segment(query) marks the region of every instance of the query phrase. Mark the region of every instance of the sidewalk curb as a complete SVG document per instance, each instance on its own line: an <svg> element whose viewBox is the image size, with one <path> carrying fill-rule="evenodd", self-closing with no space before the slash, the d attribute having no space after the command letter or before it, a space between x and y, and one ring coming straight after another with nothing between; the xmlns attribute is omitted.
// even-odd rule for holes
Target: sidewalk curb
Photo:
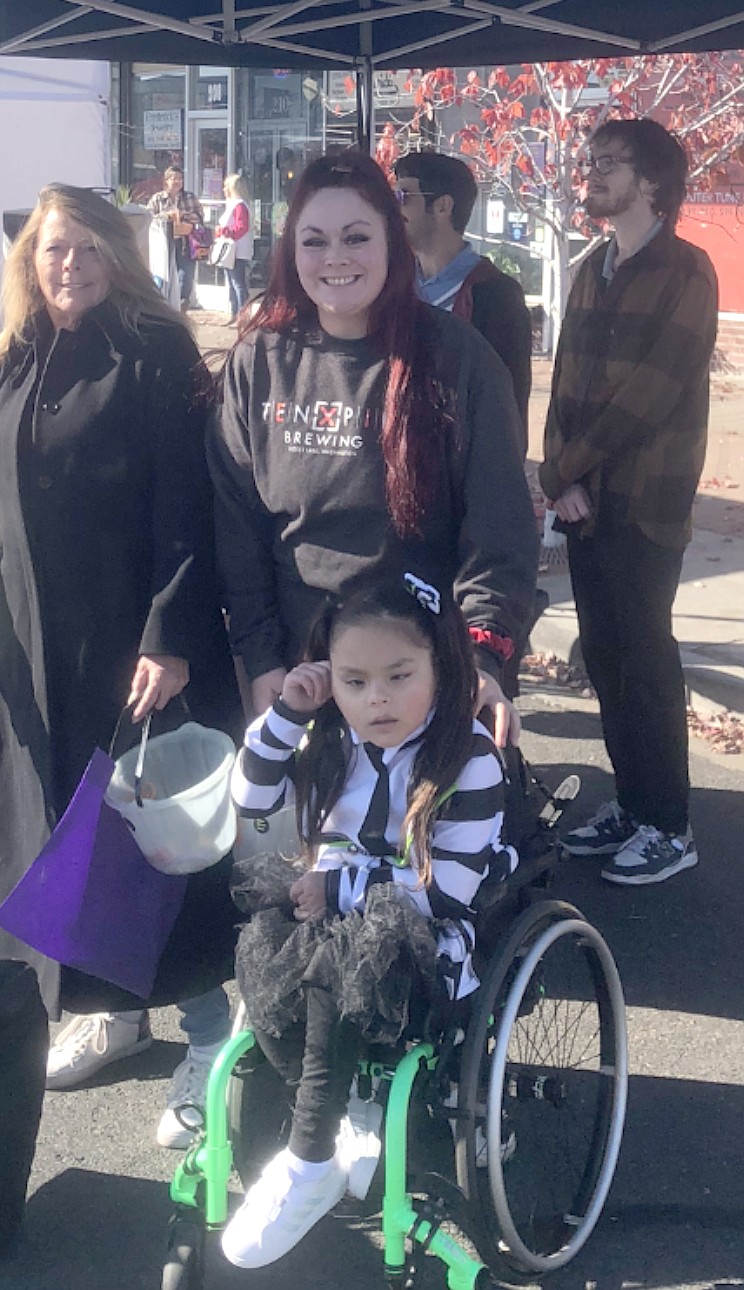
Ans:
<svg viewBox="0 0 744 1290"><path fill-rule="evenodd" d="M704 714L713 714L728 711L744 717L744 668L721 660L703 651L680 648L680 654L688 696L688 706ZM540 578L540 583L551 597L551 603L534 628L530 640L529 651L535 653L551 653L561 660L573 664L581 662L578 625L573 600L560 598L567 592L568 576L561 574L556 577L549 575Z"/></svg>

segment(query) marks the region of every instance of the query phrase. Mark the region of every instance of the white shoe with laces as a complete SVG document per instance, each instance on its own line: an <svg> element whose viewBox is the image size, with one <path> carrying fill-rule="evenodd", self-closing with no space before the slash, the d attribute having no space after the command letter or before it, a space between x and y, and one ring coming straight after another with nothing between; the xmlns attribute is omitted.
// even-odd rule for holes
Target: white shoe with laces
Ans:
<svg viewBox="0 0 744 1290"><path fill-rule="evenodd" d="M300 1179L290 1169L289 1152L285 1148L266 1166L257 1182L249 1189L241 1205L223 1233L222 1249L229 1262L238 1267L250 1269L268 1266L289 1252L344 1196L347 1185L347 1172L336 1155L329 1163L328 1170L321 1178Z"/></svg>
<svg viewBox="0 0 744 1290"><path fill-rule="evenodd" d="M615 853L631 838L637 827L636 823L628 813L621 808L617 800L605 803L584 824L561 837L561 843L564 849L574 856L601 856Z"/></svg>
<svg viewBox="0 0 744 1290"><path fill-rule="evenodd" d="M601 870L601 876L607 881L621 885L641 885L658 884L698 863L698 854L690 828L680 835L666 833L651 825L642 824L638 826L630 839Z"/></svg>
<svg viewBox="0 0 744 1290"><path fill-rule="evenodd" d="M175 1070L167 1096L166 1109L160 1120L156 1136L158 1145L165 1148L184 1150L191 1146L203 1124L207 1082L214 1061L223 1045L221 1041L215 1044L201 1048L189 1046L186 1057Z"/></svg>
<svg viewBox="0 0 744 1290"><path fill-rule="evenodd" d="M146 1050L153 1042L146 1011L137 1017L129 1018L117 1013L103 1013L75 1016L63 1030L59 1032L48 1053L46 1084L48 1090L66 1089L82 1083L108 1064Z"/></svg>

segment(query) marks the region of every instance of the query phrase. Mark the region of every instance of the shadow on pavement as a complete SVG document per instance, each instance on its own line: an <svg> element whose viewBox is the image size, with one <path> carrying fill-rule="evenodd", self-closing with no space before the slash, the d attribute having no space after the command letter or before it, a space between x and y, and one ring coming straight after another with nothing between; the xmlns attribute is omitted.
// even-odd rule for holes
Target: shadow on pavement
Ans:
<svg viewBox="0 0 744 1290"><path fill-rule="evenodd" d="M590 1284L598 1290L617 1290L630 1286L650 1287L740 1285L744 1263L744 1137L744 1086L638 1076L631 1079L625 1137L615 1181L602 1219L587 1247L566 1270L546 1279L546 1289L576 1290Z"/></svg>
<svg viewBox="0 0 744 1290"><path fill-rule="evenodd" d="M17 1259L0 1266L0 1290L159 1290L171 1209L167 1184L140 1178L126 1177L69 1168L39 1189L29 1200L23 1242ZM231 1267L222 1256L215 1237L211 1236L206 1261L205 1290L236 1290L250 1283L252 1290L285 1290L289 1286L302 1286L304 1290L327 1290L329 1285L370 1289L382 1283L382 1253L371 1245L380 1228L380 1218L351 1219L328 1217L294 1250L275 1266L250 1273ZM419 1290L443 1290L442 1268L431 1260L423 1266Z"/></svg>

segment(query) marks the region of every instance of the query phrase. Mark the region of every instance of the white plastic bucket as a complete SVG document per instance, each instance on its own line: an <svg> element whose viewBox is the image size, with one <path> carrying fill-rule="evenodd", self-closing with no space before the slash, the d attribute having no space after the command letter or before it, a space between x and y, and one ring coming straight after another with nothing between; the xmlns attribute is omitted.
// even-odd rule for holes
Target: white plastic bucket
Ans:
<svg viewBox="0 0 744 1290"><path fill-rule="evenodd" d="M230 851L236 838L237 817L230 793L230 777L235 757L235 745L227 734L188 721L176 731L157 736L147 742L141 790L142 807L135 800L135 770L140 748L133 748L117 760L105 800L129 822L140 850L155 868L169 874L188 874L213 866Z"/></svg>

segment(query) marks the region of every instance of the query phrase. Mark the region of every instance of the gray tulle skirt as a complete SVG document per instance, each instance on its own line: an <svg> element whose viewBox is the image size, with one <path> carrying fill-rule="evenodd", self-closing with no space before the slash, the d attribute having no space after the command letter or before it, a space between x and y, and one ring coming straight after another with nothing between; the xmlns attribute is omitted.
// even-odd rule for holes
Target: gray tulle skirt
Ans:
<svg viewBox="0 0 744 1290"><path fill-rule="evenodd" d="M250 918L240 931L236 953L236 975L251 1025L278 1038L294 1023L304 1019L304 991L307 984L329 990L337 1000L340 1016L355 1025L368 1041L394 1045L410 1024L412 1016L420 1017L443 990L437 978L437 953L434 927L392 882L370 886L364 912L296 922L288 889L304 871L304 866L277 855L266 854L236 863L231 883L234 902Z"/></svg>

